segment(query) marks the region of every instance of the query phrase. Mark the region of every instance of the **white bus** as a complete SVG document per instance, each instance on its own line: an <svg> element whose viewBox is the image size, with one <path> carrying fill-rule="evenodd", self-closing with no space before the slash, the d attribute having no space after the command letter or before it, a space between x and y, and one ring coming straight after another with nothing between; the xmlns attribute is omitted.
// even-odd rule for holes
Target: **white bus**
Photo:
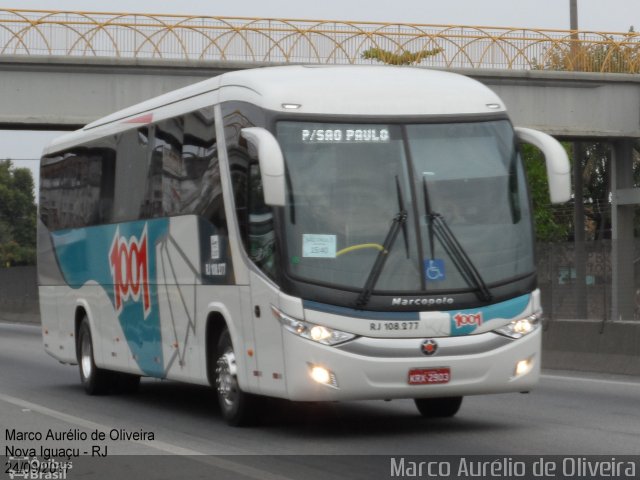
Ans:
<svg viewBox="0 0 640 480"><path fill-rule="evenodd" d="M546 158L552 202L567 201L570 193L569 166L563 147L545 133L512 127L502 101L484 85L460 75L417 68L351 66L337 67L288 66L231 72L124 109L59 138L45 149L41 163L39 234L39 286L45 351L63 363L79 364L81 381L89 395L137 388L141 375L213 386L225 421L238 426L256 419L262 396L304 401L411 398L424 416L454 416L465 395L530 390L539 378L541 344L541 304L536 282L532 213L517 141L526 141L540 147Z"/></svg>

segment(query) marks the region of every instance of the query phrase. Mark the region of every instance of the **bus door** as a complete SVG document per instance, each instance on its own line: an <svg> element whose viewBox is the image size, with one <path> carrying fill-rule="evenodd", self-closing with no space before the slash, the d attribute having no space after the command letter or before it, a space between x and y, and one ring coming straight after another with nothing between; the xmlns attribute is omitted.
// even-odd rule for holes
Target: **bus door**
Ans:
<svg viewBox="0 0 640 480"><path fill-rule="evenodd" d="M278 265L275 249L275 235L272 208L265 205L258 162L253 162L249 165L247 207L247 248L249 256L257 269L252 269L250 274L252 318L254 329L259 380L259 384L263 393L278 396L286 394L286 386L284 376L284 361L281 325L271 312L271 306L278 306L279 289L274 281Z"/></svg>

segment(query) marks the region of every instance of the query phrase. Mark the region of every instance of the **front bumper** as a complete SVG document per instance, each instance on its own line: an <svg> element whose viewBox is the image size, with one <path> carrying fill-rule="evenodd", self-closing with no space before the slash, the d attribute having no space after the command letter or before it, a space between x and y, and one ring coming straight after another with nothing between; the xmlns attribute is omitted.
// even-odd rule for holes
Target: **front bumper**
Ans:
<svg viewBox="0 0 640 480"><path fill-rule="evenodd" d="M519 339L508 339L492 332L460 337L435 338L441 346L434 356L425 356L421 351L420 346L424 339L381 339L361 338L336 347L325 346L284 331L284 342L287 390L289 399L299 401L326 401L461 396L494 393L528 391L537 383L540 373L541 329ZM451 378L447 384L413 385L408 384L409 370L417 368L445 368L450 368ZM337 387L316 383L309 374L314 365L323 367L335 375ZM526 374L516 375L515 371L517 362L531 359L531 368Z"/></svg>

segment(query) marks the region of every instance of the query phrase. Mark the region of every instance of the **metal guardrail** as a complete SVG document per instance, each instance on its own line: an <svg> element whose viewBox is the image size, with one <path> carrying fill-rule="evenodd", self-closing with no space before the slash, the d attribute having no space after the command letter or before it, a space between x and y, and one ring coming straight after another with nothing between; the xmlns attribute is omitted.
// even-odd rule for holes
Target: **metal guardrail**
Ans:
<svg viewBox="0 0 640 480"><path fill-rule="evenodd" d="M640 73L640 33L618 33L483 27L276 19L203 17L167 15L71 12L0 9L0 55L88 56L128 58L149 58L277 63L364 64L380 62L450 68L545 69L600 72Z"/></svg>

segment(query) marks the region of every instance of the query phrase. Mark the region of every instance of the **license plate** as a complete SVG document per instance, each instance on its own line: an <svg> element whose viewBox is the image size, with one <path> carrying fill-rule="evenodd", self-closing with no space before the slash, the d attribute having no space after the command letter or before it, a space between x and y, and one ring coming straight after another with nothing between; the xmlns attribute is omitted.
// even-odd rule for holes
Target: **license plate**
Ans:
<svg viewBox="0 0 640 480"><path fill-rule="evenodd" d="M425 369L421 368L411 369L408 376L408 384L413 385L445 384L451 379L450 368L431 368Z"/></svg>

